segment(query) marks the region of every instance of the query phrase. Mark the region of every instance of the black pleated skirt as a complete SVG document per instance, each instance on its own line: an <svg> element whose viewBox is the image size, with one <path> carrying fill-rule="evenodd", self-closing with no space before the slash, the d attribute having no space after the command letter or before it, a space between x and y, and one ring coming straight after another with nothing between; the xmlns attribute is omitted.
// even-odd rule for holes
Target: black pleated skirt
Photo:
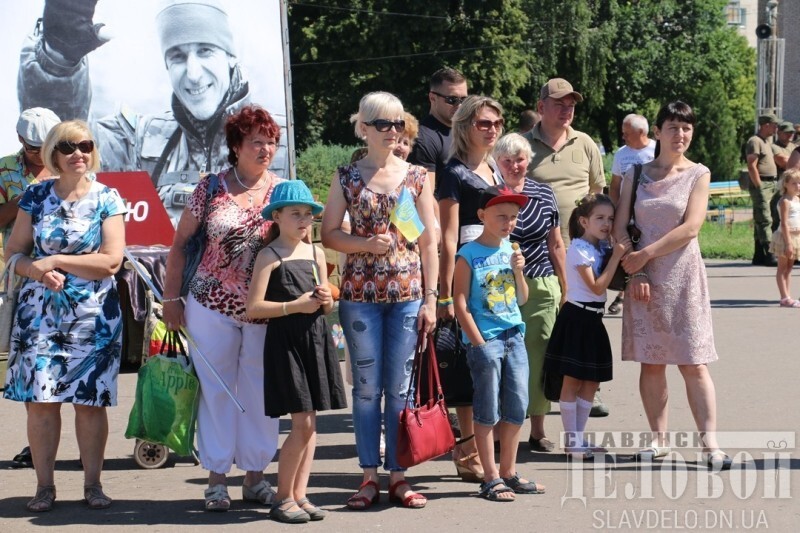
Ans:
<svg viewBox="0 0 800 533"><path fill-rule="evenodd" d="M558 314L545 355L544 367L547 372L571 377L580 380L603 382L612 380L612 353L608 335L602 320L602 314L581 308L567 301ZM604 308L604 302L580 302L584 305L600 309Z"/></svg>

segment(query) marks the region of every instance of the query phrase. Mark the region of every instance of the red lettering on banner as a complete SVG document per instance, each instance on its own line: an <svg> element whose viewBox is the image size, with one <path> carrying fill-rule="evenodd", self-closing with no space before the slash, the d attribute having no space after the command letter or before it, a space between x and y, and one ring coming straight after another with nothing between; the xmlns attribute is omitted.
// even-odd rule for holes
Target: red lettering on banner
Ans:
<svg viewBox="0 0 800 533"><path fill-rule="evenodd" d="M171 246L174 238L174 229L166 210L147 172L141 171L134 172L102 172L97 174L98 181L118 191L127 207L127 212L125 216L126 238L126 245L136 245L149 246L158 244Z"/></svg>

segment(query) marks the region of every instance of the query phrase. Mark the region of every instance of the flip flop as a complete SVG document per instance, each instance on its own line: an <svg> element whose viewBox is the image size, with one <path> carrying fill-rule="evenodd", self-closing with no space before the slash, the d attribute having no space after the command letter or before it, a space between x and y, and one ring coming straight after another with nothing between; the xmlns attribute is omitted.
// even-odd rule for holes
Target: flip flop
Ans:
<svg viewBox="0 0 800 533"><path fill-rule="evenodd" d="M793 298L785 298L780 300L780 304L779 302L780 307L791 308L800 308L800 301L792 299Z"/></svg>
<svg viewBox="0 0 800 533"><path fill-rule="evenodd" d="M642 449L635 453L633 457L635 461L651 461L658 458L662 458L672 452L671 448L667 446L660 447L656 446L649 446L649 447Z"/></svg>

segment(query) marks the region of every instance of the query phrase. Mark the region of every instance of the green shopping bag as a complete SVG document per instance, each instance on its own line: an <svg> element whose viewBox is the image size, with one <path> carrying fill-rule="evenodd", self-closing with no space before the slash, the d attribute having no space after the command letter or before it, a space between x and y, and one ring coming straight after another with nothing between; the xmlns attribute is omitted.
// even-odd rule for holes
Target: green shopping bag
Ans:
<svg viewBox="0 0 800 533"><path fill-rule="evenodd" d="M165 445L180 455L187 456L192 453L199 395L199 383L178 332L169 332L163 343L159 354L148 358L139 371L134 405L129 416L128 426L125 434L126 438L136 438L152 443Z"/></svg>

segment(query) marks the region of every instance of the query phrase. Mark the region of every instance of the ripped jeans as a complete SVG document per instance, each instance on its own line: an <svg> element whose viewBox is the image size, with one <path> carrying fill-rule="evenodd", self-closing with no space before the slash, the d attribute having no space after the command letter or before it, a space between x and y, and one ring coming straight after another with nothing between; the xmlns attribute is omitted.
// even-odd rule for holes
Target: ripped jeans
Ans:
<svg viewBox="0 0 800 533"><path fill-rule="evenodd" d="M339 316L350 354L353 379L353 422L360 468L376 468L382 465L379 449L381 429L381 402L385 397L384 424L386 434L385 469L391 471L403 471L396 461L396 446L400 412L405 408L410 375L417 338L417 316L422 300L396 303L360 303L341 300L339 304Z"/></svg>

